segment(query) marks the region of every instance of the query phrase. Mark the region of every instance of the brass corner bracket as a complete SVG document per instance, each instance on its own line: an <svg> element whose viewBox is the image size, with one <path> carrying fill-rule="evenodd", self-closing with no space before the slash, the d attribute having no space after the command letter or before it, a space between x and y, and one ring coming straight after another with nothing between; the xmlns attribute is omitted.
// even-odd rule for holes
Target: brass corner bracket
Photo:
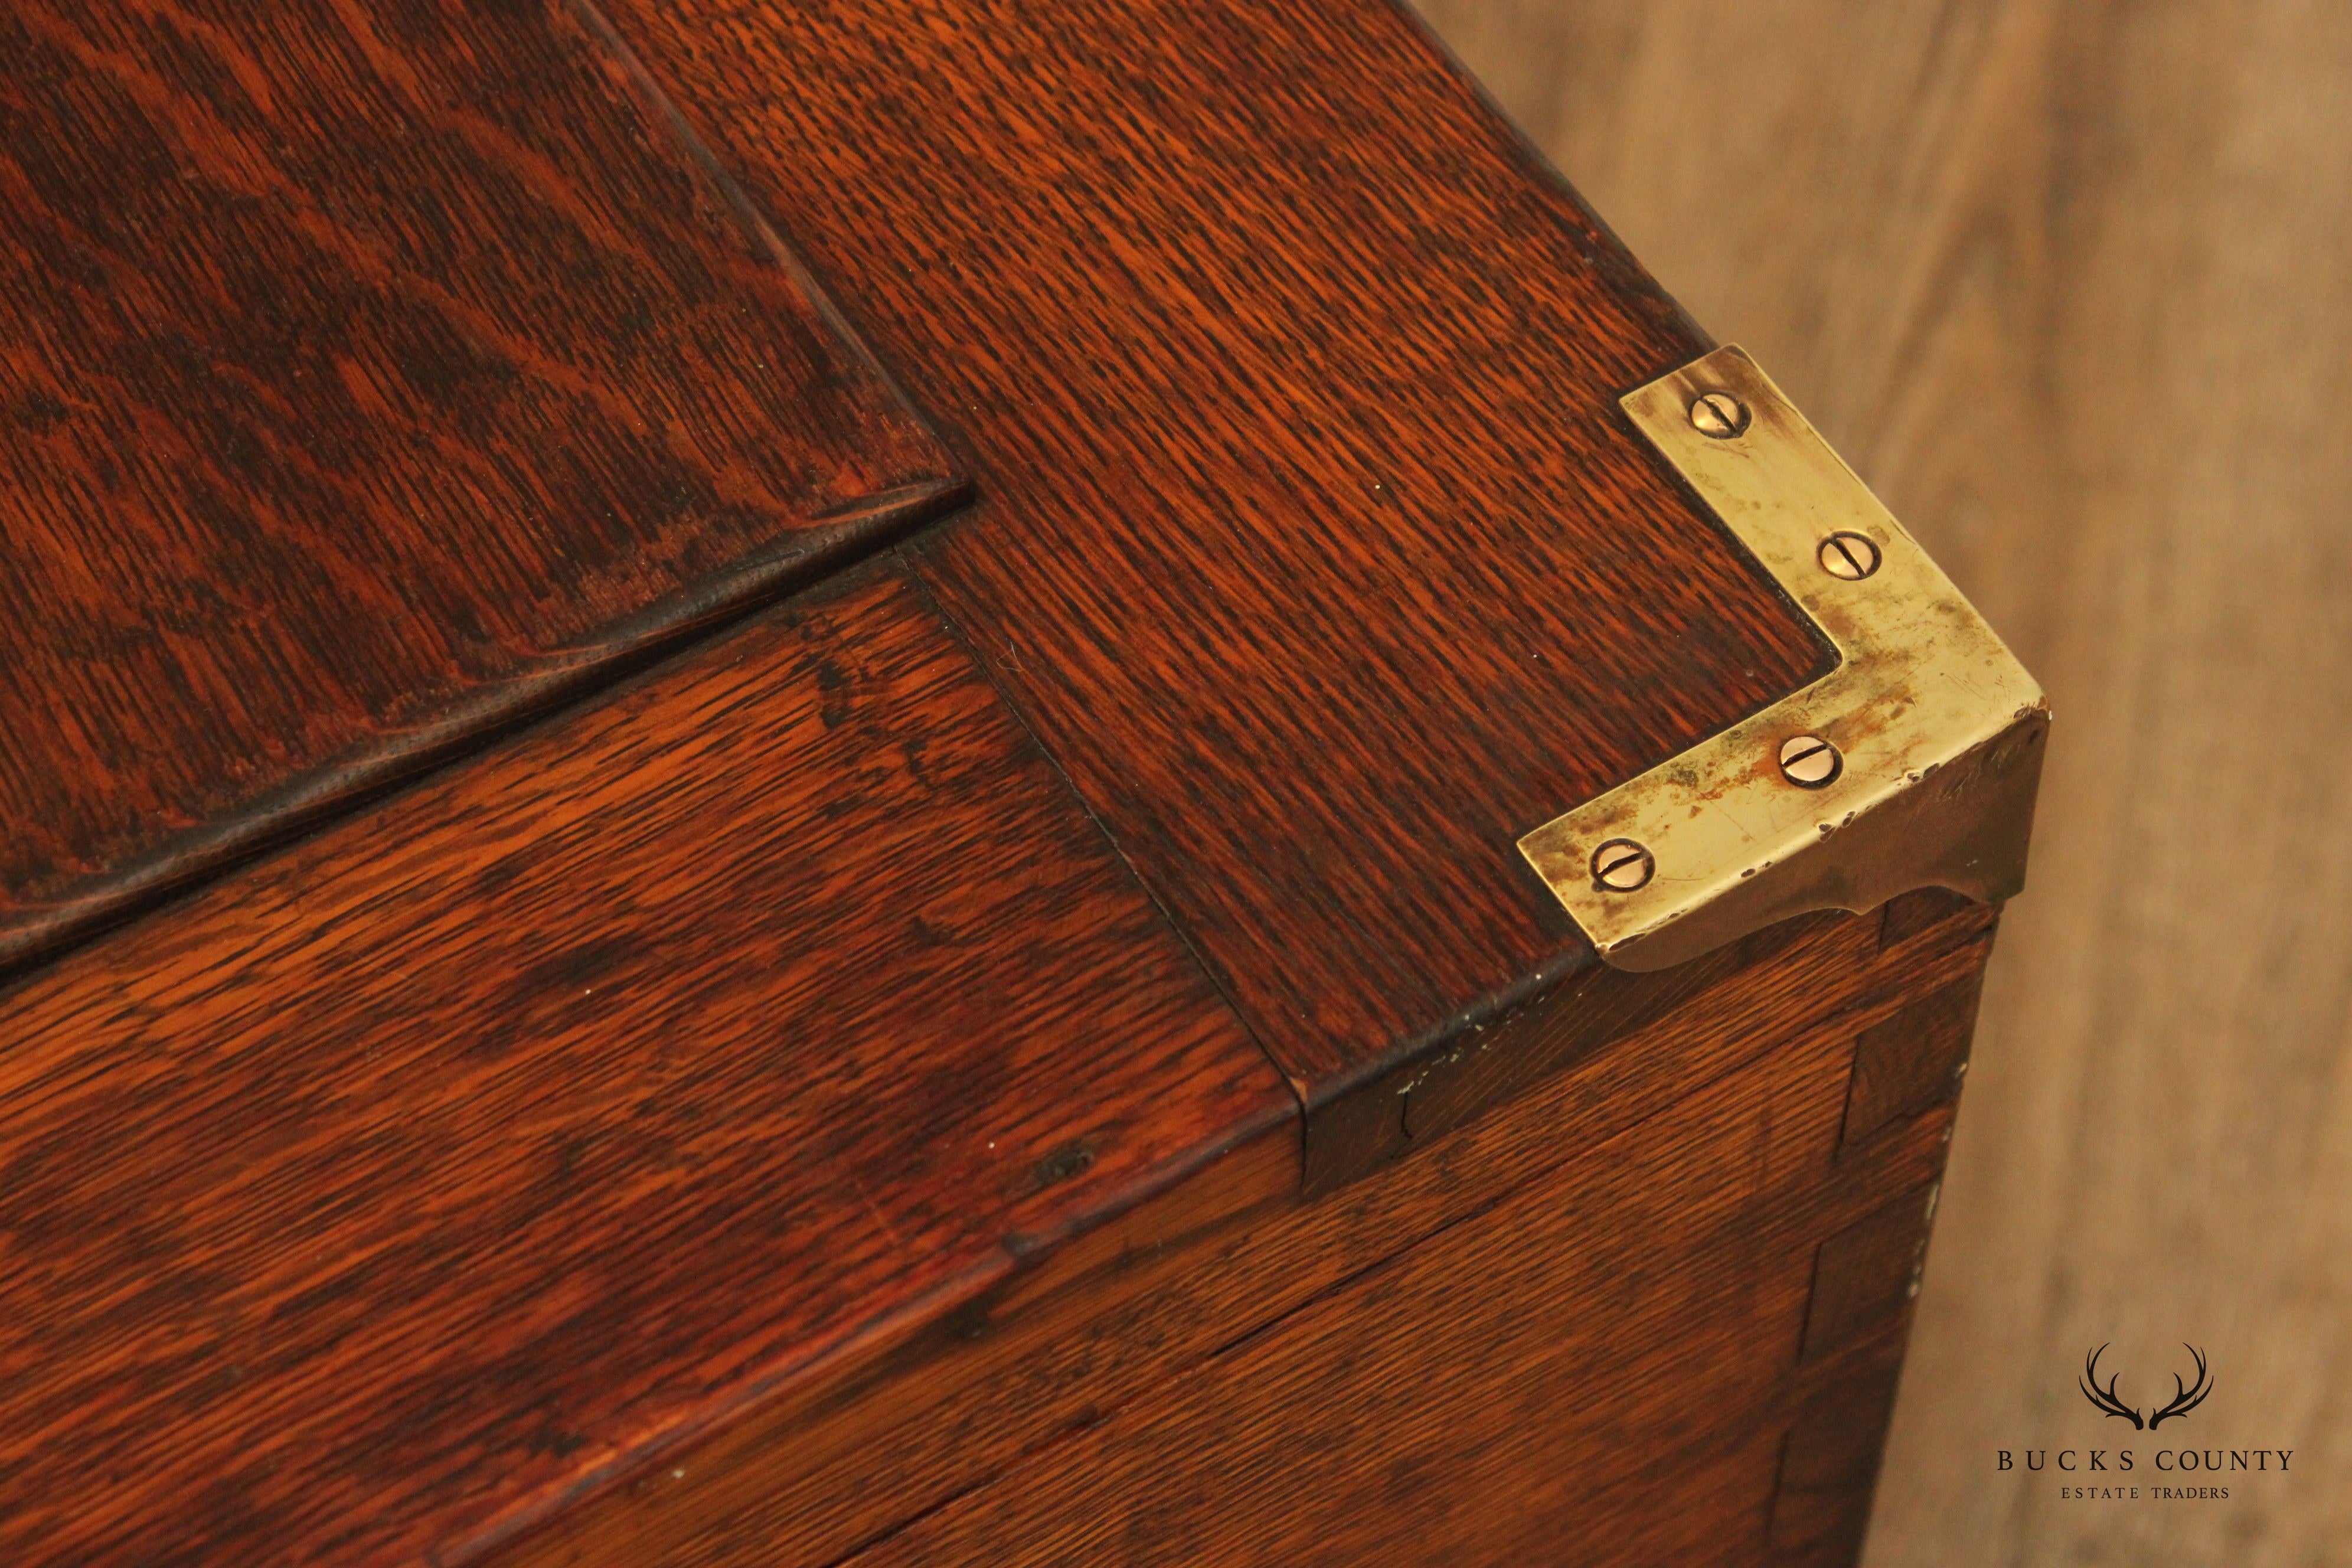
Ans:
<svg viewBox="0 0 2352 1568"><path fill-rule="evenodd" d="M1829 908L1864 912L1906 891L1938 886L1991 903L2020 890L2049 713L2042 691L1981 616L1741 349L1728 345L1623 397L1626 415L1832 643L1839 663L1822 679L1521 837L1519 848L1611 965L1638 972L1671 967L1790 916Z"/></svg>

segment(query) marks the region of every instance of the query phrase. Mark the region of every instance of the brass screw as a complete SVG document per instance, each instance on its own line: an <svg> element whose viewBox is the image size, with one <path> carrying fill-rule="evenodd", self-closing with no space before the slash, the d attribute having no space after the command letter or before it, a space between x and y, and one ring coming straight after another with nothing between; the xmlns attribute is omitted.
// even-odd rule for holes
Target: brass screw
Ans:
<svg viewBox="0 0 2352 1568"><path fill-rule="evenodd" d="M1820 545L1819 557L1822 567L1834 576L1850 582L1872 576L1881 563L1881 552L1875 542L1864 534L1841 531L1829 536Z"/></svg>
<svg viewBox="0 0 2352 1568"><path fill-rule="evenodd" d="M1744 433L1750 421L1750 413L1747 406L1730 395L1718 391L1703 394L1691 404L1689 416L1695 427L1710 438L1727 439Z"/></svg>
<svg viewBox="0 0 2352 1568"><path fill-rule="evenodd" d="M1594 852L1591 865L1595 886L1603 890L1622 892L1635 890L1645 885L1654 874L1654 860L1650 850L1633 840L1620 838L1605 841Z"/></svg>
<svg viewBox="0 0 2352 1568"><path fill-rule="evenodd" d="M1821 789L1834 781L1842 772L1843 757L1832 744L1816 736L1807 734L1791 738L1783 743L1779 753L1780 765L1788 781L1807 789Z"/></svg>

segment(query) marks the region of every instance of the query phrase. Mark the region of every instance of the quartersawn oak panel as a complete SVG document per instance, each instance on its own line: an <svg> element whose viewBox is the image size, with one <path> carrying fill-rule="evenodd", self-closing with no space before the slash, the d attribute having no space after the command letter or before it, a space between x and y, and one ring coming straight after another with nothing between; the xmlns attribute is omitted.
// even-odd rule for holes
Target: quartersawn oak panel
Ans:
<svg viewBox="0 0 2352 1568"><path fill-rule="evenodd" d="M1325 1568L1520 1563L1569 1565L1765 1563L1790 1427L1869 1369L1897 1360L1909 1307L1899 1296L1869 1322L1870 1337L1830 1362L1799 1363L1818 1239L1838 1236L1892 1193L1917 1193L1941 1165L1950 1113L1933 1110L1860 1164L1834 1161L1851 1037L1819 1027L1770 1039L1748 1064L1602 1142L1578 1137L1572 1157L1211 1354L1205 1361L848 1560L853 1568L1045 1568L1076 1563ZM1803 1499L1812 1531L1858 1542L1872 1479L1865 1473ZM1369 1208L1428 1184L1417 1160L1349 1194ZM1538 1134L1562 1122L1528 1114L1543 1089L1497 1115ZM1864 1419L1874 1456L1889 1400ZM1854 942L1832 939L1811 949L1852 952ZM1657 1036L1689 1035L1678 1018Z"/></svg>
<svg viewBox="0 0 2352 1568"><path fill-rule="evenodd" d="M480 1548L610 1473L722 1425L812 1364L912 1319L936 1318L1007 1275L1013 1254L1296 1117L1295 1102L929 605L898 576L866 571L197 895L173 912L87 945L0 996L0 1556L11 1564L389 1563Z"/></svg>
<svg viewBox="0 0 2352 1568"><path fill-rule="evenodd" d="M0 963L28 954L586 683L601 668L874 542L954 489L949 458L761 222L589 17L560 0L484 7L394 0L257 6L224 0L163 7L114 0L23 0L0 16Z"/></svg>
<svg viewBox="0 0 2352 1568"><path fill-rule="evenodd" d="M1389 0L1077 0L1054 5L926 0L616 0L615 26L938 412L975 477L980 504L909 551L916 566L1262 1040L1314 1103L1590 960L1590 951L1515 852L1517 835L1811 679L1826 652L1622 425L1613 399L1710 345Z"/></svg>

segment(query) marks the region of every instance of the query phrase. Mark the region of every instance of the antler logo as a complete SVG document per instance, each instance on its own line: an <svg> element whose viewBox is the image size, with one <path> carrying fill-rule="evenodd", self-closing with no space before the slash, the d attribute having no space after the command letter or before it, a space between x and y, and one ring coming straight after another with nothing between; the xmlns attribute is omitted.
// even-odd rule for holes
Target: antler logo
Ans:
<svg viewBox="0 0 2352 1568"><path fill-rule="evenodd" d="M2087 1354L2085 1367L2079 1386L2088 1401L2109 1416L2129 1420L2135 1429L2155 1429L2165 1419L2188 1415L2210 1394L2212 1386L2202 1351L2183 1342L2195 1363L2197 1376L2194 1384L2184 1384L2176 1373L2176 1398L2144 1421L2137 1407L2124 1403L2117 1391L2119 1374L2111 1374L2103 1387L2097 1380L2097 1363L2108 1345L2105 1344Z"/></svg>

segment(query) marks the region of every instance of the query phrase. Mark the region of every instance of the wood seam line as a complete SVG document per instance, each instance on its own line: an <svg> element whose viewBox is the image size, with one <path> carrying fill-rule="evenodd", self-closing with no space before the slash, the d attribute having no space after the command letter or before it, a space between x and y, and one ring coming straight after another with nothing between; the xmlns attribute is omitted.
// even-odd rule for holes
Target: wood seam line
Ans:
<svg viewBox="0 0 2352 1568"><path fill-rule="evenodd" d="M911 419L945 449L948 446L937 424L920 411L896 375L882 363L830 290L824 287L807 262L786 244L754 200L610 21L594 0L567 0L575 17L614 58L640 97L718 191L740 224L758 239L771 259L793 279L823 321L872 373ZM950 475L950 481L968 490L970 476L958 471Z"/></svg>
<svg viewBox="0 0 2352 1568"><path fill-rule="evenodd" d="M1043 760L1131 881L1141 893L1229 1015L1290 1093L1297 1110L1300 1175L1304 1181L1306 1125L1309 1109L1307 1088L1290 1075L1267 1047L1250 1019L1202 955L1191 932L1179 921L1070 775L975 637L940 603L906 549L910 541L901 539L889 548L897 569L979 673L1039 757Z"/></svg>
<svg viewBox="0 0 2352 1568"><path fill-rule="evenodd" d="M562 655L487 690L484 700L397 737L352 762L313 770L236 813L129 862L80 896L50 906L68 910L46 926L27 923L20 951L0 931L0 988L41 973L85 944L202 890L269 855L319 837L366 809L717 642L753 617L887 550L895 540L872 540L862 553L844 536L785 562L751 557L695 586L708 593L721 581L746 584L715 609L692 611L651 632L621 626L600 646L612 650L572 663ZM906 507L905 529L917 530L952 511L965 487L960 479L885 492L860 511Z"/></svg>

